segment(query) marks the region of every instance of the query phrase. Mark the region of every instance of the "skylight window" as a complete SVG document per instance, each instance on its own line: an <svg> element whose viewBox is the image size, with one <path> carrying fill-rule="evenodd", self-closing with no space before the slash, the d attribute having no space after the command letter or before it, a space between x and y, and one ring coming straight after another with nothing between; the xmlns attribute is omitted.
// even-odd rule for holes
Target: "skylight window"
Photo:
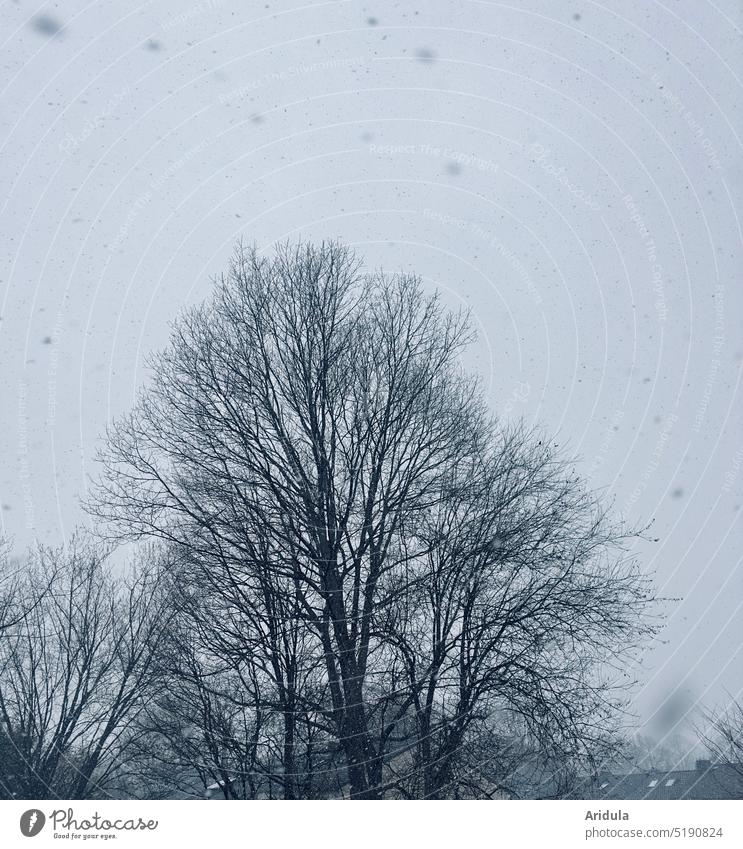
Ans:
<svg viewBox="0 0 743 849"><path fill-rule="evenodd" d="M653 787L657 786L658 782L658 780L656 779L654 779L650 781L648 786L652 788Z"/></svg>
<svg viewBox="0 0 743 849"><path fill-rule="evenodd" d="M666 781L665 784L666 787L670 787L674 785L675 781L675 779L670 779Z"/></svg>

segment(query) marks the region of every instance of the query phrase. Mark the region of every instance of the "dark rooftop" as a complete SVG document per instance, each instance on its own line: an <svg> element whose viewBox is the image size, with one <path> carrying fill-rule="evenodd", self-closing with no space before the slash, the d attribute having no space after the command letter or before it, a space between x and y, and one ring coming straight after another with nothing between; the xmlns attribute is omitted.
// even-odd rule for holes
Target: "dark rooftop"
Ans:
<svg viewBox="0 0 743 849"><path fill-rule="evenodd" d="M656 770L637 772L621 775L610 773L600 773L597 778L581 784L573 795L578 798L614 800L639 800L648 799L671 800L687 799L694 800L743 799L743 764L713 764L705 760L698 760L694 770Z"/></svg>

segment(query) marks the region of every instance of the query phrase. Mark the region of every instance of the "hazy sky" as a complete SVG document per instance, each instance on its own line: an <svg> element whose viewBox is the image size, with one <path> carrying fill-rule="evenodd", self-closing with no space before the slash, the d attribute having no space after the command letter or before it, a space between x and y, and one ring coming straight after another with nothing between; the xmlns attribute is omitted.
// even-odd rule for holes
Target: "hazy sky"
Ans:
<svg viewBox="0 0 743 849"><path fill-rule="evenodd" d="M357 247L372 268L415 270L452 303L471 306L480 335L467 364L479 370L494 410L540 424L581 458L580 469L633 522L651 522L656 542L637 549L663 596L674 597L663 639L646 657L635 705L652 731L666 726L698 701L717 704L743 687L743 576L740 514L743 454L739 384L743 362L741 277L742 5L736 0L557 1L335 2L204 0L134 4L59 2L46 5L6 1L0 10L2 251L0 255L0 529L20 549L36 539L60 543L82 517L78 502L96 468L92 457L107 420L129 407L146 374L145 355L166 343L169 322L182 304L203 298L239 237L263 247L287 238L338 238Z"/></svg>

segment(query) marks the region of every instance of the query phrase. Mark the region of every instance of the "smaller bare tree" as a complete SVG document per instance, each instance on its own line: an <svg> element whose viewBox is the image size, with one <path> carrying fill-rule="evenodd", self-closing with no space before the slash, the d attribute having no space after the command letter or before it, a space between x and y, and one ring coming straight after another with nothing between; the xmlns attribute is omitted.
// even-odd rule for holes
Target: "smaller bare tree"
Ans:
<svg viewBox="0 0 743 849"><path fill-rule="evenodd" d="M106 556L82 535L76 535L66 549L41 548L30 557L23 575L18 578L17 591L24 600L25 614L6 630L0 644L0 731L14 755L12 773L7 766L1 779L7 793L18 798L88 798L103 794L125 775L132 723L147 700L155 647L167 621L160 615L157 572L149 562L146 568L135 568L127 580L115 580L106 572Z"/></svg>
<svg viewBox="0 0 743 849"><path fill-rule="evenodd" d="M704 727L700 732L700 737L707 747L713 761L731 766L742 780L743 778L743 701L731 699L730 703L724 708L714 711L707 711L704 717Z"/></svg>

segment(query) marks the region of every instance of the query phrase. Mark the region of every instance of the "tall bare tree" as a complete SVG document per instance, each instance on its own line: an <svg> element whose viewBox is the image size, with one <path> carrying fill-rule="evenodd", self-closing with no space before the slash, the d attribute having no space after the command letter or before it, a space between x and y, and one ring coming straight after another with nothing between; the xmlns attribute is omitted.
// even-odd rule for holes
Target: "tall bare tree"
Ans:
<svg viewBox="0 0 743 849"><path fill-rule="evenodd" d="M419 795L445 795L454 780L455 761L476 728L500 706L518 712L541 737L586 735L610 705L607 685L596 680L598 663L634 646L644 627L636 616L647 594L635 567L620 550L628 532L609 523L596 499L584 493L570 466L521 429L504 432L488 414L476 382L462 373L458 357L471 336L465 316L448 314L413 276L364 275L349 250L337 245L283 247L272 260L240 247L210 301L184 314L175 325L170 346L152 361L152 380L133 412L112 426L102 458L105 470L89 509L114 523L119 536L159 538L180 552L211 604L214 641L222 652L259 657L272 686L273 712L283 717L285 793L294 795L296 721L334 736L345 757L350 796L367 799L403 789L394 774L414 733Z"/></svg>

